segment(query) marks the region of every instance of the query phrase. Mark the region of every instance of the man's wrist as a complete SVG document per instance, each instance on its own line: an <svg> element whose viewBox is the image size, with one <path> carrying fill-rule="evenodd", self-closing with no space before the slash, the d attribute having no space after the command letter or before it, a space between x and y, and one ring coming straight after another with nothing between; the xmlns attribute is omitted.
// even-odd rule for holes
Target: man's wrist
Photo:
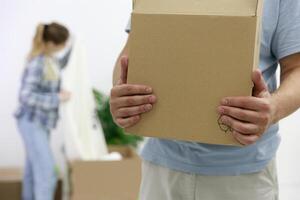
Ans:
<svg viewBox="0 0 300 200"><path fill-rule="evenodd" d="M279 100L280 101L276 92L274 93L272 93L270 99L271 103L270 101L271 107L271 124L274 124L280 121L281 120L280 109L280 104Z"/></svg>

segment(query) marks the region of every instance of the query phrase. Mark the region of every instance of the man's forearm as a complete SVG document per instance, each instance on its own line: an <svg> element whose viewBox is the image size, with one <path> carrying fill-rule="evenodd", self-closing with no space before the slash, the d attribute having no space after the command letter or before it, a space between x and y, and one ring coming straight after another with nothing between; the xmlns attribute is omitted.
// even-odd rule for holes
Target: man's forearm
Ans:
<svg viewBox="0 0 300 200"><path fill-rule="evenodd" d="M299 62L299 66L287 71L281 75L281 84L277 91L275 91L272 95L272 101L274 102L274 106L276 106L275 112L274 114L273 123L275 123L282 119L286 117L297 110L300 106L300 64Z"/></svg>

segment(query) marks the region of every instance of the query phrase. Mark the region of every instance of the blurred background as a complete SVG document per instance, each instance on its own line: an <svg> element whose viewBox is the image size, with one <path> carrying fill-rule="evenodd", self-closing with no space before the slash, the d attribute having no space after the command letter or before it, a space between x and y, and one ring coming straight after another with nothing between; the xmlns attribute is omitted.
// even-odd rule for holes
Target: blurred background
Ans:
<svg viewBox="0 0 300 200"><path fill-rule="evenodd" d="M1 130L0 139L1 143L0 148L0 166L22 165L23 161L23 152L21 140L17 132L16 126L13 114L17 107L17 97L21 78L24 68L26 56L30 49L33 36L35 32L36 25L41 22L48 23L46 22L57 21L67 26L72 33L83 42L86 50L88 65L88 71L93 86L104 93L108 95L112 84L112 73L115 62L124 44L127 37L125 30L131 10L131 0L113 0L109 1L99 0L89 0L91 1L80 0L0 0L0 13L1 35L0 39L1 49L1 93L2 94L0 113L1 124L5 125ZM8 151L11 156L7 156Z"/></svg>
<svg viewBox="0 0 300 200"><path fill-rule="evenodd" d="M0 58L1 62L0 73L0 78L1 82L0 87L1 100L0 109L0 120L1 124L0 133L0 168L22 168L24 161L24 151L21 139L17 131L15 120L13 117L13 113L17 107L17 97L20 84L20 80L24 67L26 56L30 48L33 35L37 24L41 22L45 23L53 21L57 21L67 26L76 37L80 39L86 50L88 69L88 73L93 87L104 95L108 96L112 83L112 72L116 59L128 37L124 30L127 24L130 15L132 3L131 0L16 0L0 0ZM282 200L295 200L300 199L300 162L297 157L300 153L300 132L299 128L300 116L300 112L297 112L281 122L281 129L282 143L277 158L280 187L280 195ZM52 144L55 156L59 163L62 162L60 153L61 149L59 140L61 132L57 131L54 134Z"/></svg>

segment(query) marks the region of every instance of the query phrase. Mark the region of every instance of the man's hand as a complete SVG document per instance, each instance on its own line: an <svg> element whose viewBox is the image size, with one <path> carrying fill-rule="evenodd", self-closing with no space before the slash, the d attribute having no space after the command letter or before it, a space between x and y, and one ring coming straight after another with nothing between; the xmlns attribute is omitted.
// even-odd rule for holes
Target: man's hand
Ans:
<svg viewBox="0 0 300 200"><path fill-rule="evenodd" d="M276 106L272 99L271 95L268 90L267 86L260 71L259 70L255 70L252 75L252 80L254 84L252 96L246 97L227 97L222 99L220 105L217 110L221 117L220 119L222 123L230 127L233 131L232 133L235 139L240 143L244 145L249 145L255 143L269 127L273 123L275 112Z"/></svg>
<svg viewBox="0 0 300 200"><path fill-rule="evenodd" d="M131 127L132 126L139 122L142 113L148 112L152 109L153 105L156 101L156 97L153 94L153 90L150 86L140 85L127 84L128 60L128 56L121 56L121 72L120 77L117 84L112 88L110 96L110 110L112 114L114 120L117 125L123 128Z"/></svg>

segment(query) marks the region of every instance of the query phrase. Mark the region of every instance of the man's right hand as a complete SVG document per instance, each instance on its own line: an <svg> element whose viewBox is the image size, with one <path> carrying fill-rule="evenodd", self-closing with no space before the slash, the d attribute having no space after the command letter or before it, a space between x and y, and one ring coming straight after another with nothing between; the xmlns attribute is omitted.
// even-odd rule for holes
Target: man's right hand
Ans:
<svg viewBox="0 0 300 200"><path fill-rule="evenodd" d="M156 96L153 95L153 90L150 86L131 84L127 84L128 60L128 56L121 56L121 74L117 84L111 89L110 100L110 110L114 120L117 125L123 128L127 128L132 126L139 122L141 118L141 114L148 112L153 109L153 105L156 101Z"/></svg>

